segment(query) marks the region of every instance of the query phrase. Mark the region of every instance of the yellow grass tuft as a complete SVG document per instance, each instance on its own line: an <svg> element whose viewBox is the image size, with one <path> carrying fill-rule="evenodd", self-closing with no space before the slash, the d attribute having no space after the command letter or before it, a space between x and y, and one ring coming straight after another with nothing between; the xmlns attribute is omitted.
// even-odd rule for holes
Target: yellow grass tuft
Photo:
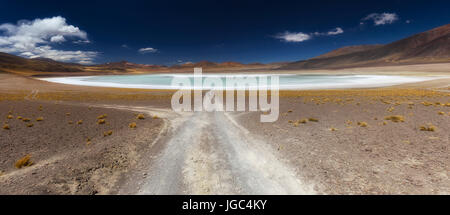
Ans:
<svg viewBox="0 0 450 215"><path fill-rule="evenodd" d="M433 103L424 101L424 102L421 103L425 106L429 106L433 105Z"/></svg>
<svg viewBox="0 0 450 215"><path fill-rule="evenodd" d="M22 118L22 121L25 122L29 122L31 120L28 118Z"/></svg>
<svg viewBox="0 0 450 215"><path fill-rule="evenodd" d="M306 124L308 120L306 119L302 119L298 121L299 123Z"/></svg>
<svg viewBox="0 0 450 215"><path fill-rule="evenodd" d="M79 125L83 123L83 122L84 121L80 120L78 121L77 122L78 126Z"/></svg>
<svg viewBox="0 0 450 215"><path fill-rule="evenodd" d="M31 160L31 155L29 154L25 156L17 161L16 160L15 167L19 169L25 167L31 166L34 163Z"/></svg>
<svg viewBox="0 0 450 215"><path fill-rule="evenodd" d="M315 118L308 118L308 121L314 122L318 122L319 120Z"/></svg>
<svg viewBox="0 0 450 215"><path fill-rule="evenodd" d="M68 121L68 124L73 124L73 121Z"/></svg>
<svg viewBox="0 0 450 215"><path fill-rule="evenodd" d="M17 117L18 120L22 120L22 117L20 116Z"/></svg>
<svg viewBox="0 0 450 215"><path fill-rule="evenodd" d="M329 131L338 131L338 129L333 127L329 129L331 130Z"/></svg>
<svg viewBox="0 0 450 215"><path fill-rule="evenodd" d="M42 121L45 119L43 117L39 117L35 119L37 120L35 121L39 121L37 122Z"/></svg>
<svg viewBox="0 0 450 215"><path fill-rule="evenodd" d="M107 118L107 114L104 114L99 116L98 115L97 119L103 119Z"/></svg>
<svg viewBox="0 0 450 215"><path fill-rule="evenodd" d="M291 110L286 111L289 113L292 113L294 111L290 109Z"/></svg>
<svg viewBox="0 0 450 215"><path fill-rule="evenodd" d="M135 127L136 129L137 125L135 122L133 122L129 124L129 127L134 129Z"/></svg>
<svg viewBox="0 0 450 215"><path fill-rule="evenodd" d="M70 116L71 114L72 113L68 112L67 111L66 116Z"/></svg>
<svg viewBox="0 0 450 215"><path fill-rule="evenodd" d="M29 123L25 126L29 127L33 127L35 125L33 123Z"/></svg>
<svg viewBox="0 0 450 215"><path fill-rule="evenodd" d="M428 131L433 132L437 129L434 125L430 124L426 126L420 126L420 130L423 131Z"/></svg>
<svg viewBox="0 0 450 215"><path fill-rule="evenodd" d="M445 115L445 112L438 112L439 115Z"/></svg>
<svg viewBox="0 0 450 215"><path fill-rule="evenodd" d="M3 127L3 129L8 130L10 129L10 126L8 124L4 124Z"/></svg>
<svg viewBox="0 0 450 215"><path fill-rule="evenodd" d="M359 125L361 127L367 127L368 125L368 123L366 122L358 122L357 125Z"/></svg>
<svg viewBox="0 0 450 215"><path fill-rule="evenodd" d="M387 125L387 122L385 121L383 121L383 125Z"/></svg>
<svg viewBox="0 0 450 215"><path fill-rule="evenodd" d="M152 115L154 116L151 118L155 119L159 119L160 118L156 115Z"/></svg>
<svg viewBox="0 0 450 215"><path fill-rule="evenodd" d="M104 119L99 119L97 122L97 124L105 124L106 122L106 120Z"/></svg>
<svg viewBox="0 0 450 215"><path fill-rule="evenodd" d="M389 116L385 117L385 120L389 120L393 122L404 122L404 117L400 115L392 115L394 116Z"/></svg>
<svg viewBox="0 0 450 215"><path fill-rule="evenodd" d="M103 133L104 137L112 135L113 131L112 130L108 130L110 131L107 131Z"/></svg>
<svg viewBox="0 0 450 215"><path fill-rule="evenodd" d="M13 119L13 116L12 115L8 115L7 118L8 119Z"/></svg>
<svg viewBox="0 0 450 215"><path fill-rule="evenodd" d="M288 120L288 123L293 123L293 120Z"/></svg>
<svg viewBox="0 0 450 215"><path fill-rule="evenodd" d="M391 107L386 110L389 112L391 112L396 109L393 107Z"/></svg>
<svg viewBox="0 0 450 215"><path fill-rule="evenodd" d="M140 119L141 120L145 119L145 118L144 114L138 114L136 117L136 119Z"/></svg>

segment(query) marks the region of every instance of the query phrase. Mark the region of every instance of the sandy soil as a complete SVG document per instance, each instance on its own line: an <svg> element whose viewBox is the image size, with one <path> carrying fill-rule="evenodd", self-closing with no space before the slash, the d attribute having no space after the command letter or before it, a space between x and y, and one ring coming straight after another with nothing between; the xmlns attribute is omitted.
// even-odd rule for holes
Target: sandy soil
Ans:
<svg viewBox="0 0 450 215"><path fill-rule="evenodd" d="M55 84L7 74L0 74L0 116L11 128L0 130L0 194L248 194L446 194L450 194L449 165L449 136L450 116L448 86L448 79L380 89L321 91L293 91L281 92L280 104L281 112L279 120L274 123L259 123L260 112L226 113L193 113L177 114L170 110L170 91L139 90L83 87ZM27 154L31 154L34 165L18 169L13 164ZM404 122L392 122L383 118L393 115L404 116ZM106 123L99 126L97 116L107 114ZM295 123L295 121L313 117L319 122ZM435 126L435 131L421 131L419 126L431 126ZM135 113L146 114L146 120L137 120ZM18 115L32 119L28 122L16 119ZM130 122L137 122L137 128L131 130L128 126ZM368 127L357 126L357 122L366 122ZM104 131L113 130L112 135L104 136ZM83 124L77 125L77 120L83 120ZM44 117L43 121L35 121L39 117ZM33 127L26 127L27 123L32 123Z"/></svg>

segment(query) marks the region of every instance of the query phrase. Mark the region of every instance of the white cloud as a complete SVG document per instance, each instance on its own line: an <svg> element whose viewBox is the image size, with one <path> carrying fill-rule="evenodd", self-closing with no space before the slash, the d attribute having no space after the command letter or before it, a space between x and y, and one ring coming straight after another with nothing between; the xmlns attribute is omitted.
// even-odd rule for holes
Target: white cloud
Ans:
<svg viewBox="0 0 450 215"><path fill-rule="evenodd" d="M139 52L143 54L146 53L154 53L158 51L157 49L149 47L145 48L142 48L138 50Z"/></svg>
<svg viewBox="0 0 450 215"><path fill-rule="evenodd" d="M289 42L301 42L309 40L316 36L331 36L340 34L344 33L344 31L341 27L337 27L337 28L330 30L332 31L324 32L317 32L311 33L309 34L300 32L296 33L292 33L287 31L283 33L281 33L276 36L275 37L284 41Z"/></svg>
<svg viewBox="0 0 450 215"><path fill-rule="evenodd" d="M277 35L276 38L283 40L287 42L302 42L311 39L311 36L307 34L300 32L297 33L293 32L292 33L287 31L283 33Z"/></svg>
<svg viewBox="0 0 450 215"><path fill-rule="evenodd" d="M77 27L66 23L66 19L60 16L41 19L36 19L32 21L21 21L16 24L5 23L0 25L0 52L14 53L25 57L32 58L42 57L65 62L74 62L86 64L91 63L98 53L91 51L71 51L59 50L52 48L51 44L64 42L68 40L79 39L74 43L89 43L87 37L87 33L81 30Z"/></svg>
<svg viewBox="0 0 450 215"><path fill-rule="evenodd" d="M344 33L343 29L339 27L336 28L328 32L327 35L336 35Z"/></svg>
<svg viewBox="0 0 450 215"><path fill-rule="evenodd" d="M397 14L395 13L374 13L370 14L361 20L365 21L372 20L376 26L380 25L391 24L398 20L399 18ZM361 24L363 24L362 22Z"/></svg>

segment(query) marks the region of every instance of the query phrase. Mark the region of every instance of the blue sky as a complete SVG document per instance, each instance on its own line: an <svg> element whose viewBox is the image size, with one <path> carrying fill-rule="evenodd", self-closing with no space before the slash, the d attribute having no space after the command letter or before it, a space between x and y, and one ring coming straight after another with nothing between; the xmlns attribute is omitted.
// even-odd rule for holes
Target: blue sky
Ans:
<svg viewBox="0 0 450 215"><path fill-rule="evenodd" d="M343 46L365 44L384 44L446 24L450 23L450 1L402 1L398 0L382 1L202 1L152 1L142 2L129 0L124 2L104 1L42 1L0 0L0 52L7 52L26 57L46 57L62 61L91 64L125 60L137 63L170 65L185 62L194 62L205 60L220 62L227 61L236 61L245 63L258 62L265 63L306 59Z"/></svg>

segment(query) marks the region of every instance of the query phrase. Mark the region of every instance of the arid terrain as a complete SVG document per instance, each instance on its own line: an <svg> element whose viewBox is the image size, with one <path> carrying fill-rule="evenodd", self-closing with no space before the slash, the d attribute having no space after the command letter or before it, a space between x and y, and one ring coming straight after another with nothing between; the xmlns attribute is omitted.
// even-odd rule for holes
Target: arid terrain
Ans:
<svg viewBox="0 0 450 215"><path fill-rule="evenodd" d="M1 130L0 190L2 194L246 194L449 194L449 135L446 131L450 129L450 82L448 78L414 84L375 89L292 91L281 92L279 121L272 123L259 123L260 112L212 113L205 112L178 114L170 109L170 91L140 90L82 87L50 83L12 74L2 73L0 85L1 94L0 109L3 125L8 127ZM20 168L15 167L16 162L27 155L31 155L32 165ZM442 75L443 71L434 71L428 75ZM383 73L383 68L370 68ZM137 119L140 113L146 119ZM134 121L137 127L129 128ZM404 66L398 69L409 69Z"/></svg>
<svg viewBox="0 0 450 215"><path fill-rule="evenodd" d="M450 56L449 44L450 25L446 25L385 45L368 45L345 47L304 61L268 64L227 62L218 63L205 61L169 66L135 64L123 61L90 66L59 62L47 59L27 59L0 52L0 160L0 194L450 194ZM175 91L89 87L52 83L36 79L41 77L173 73L192 72L193 67L202 67L204 72L318 74L366 74L434 77L433 80L380 88L326 90L280 91L280 117L274 123L260 123L259 116L265 112L189 112L177 113L171 110L171 96Z"/></svg>

